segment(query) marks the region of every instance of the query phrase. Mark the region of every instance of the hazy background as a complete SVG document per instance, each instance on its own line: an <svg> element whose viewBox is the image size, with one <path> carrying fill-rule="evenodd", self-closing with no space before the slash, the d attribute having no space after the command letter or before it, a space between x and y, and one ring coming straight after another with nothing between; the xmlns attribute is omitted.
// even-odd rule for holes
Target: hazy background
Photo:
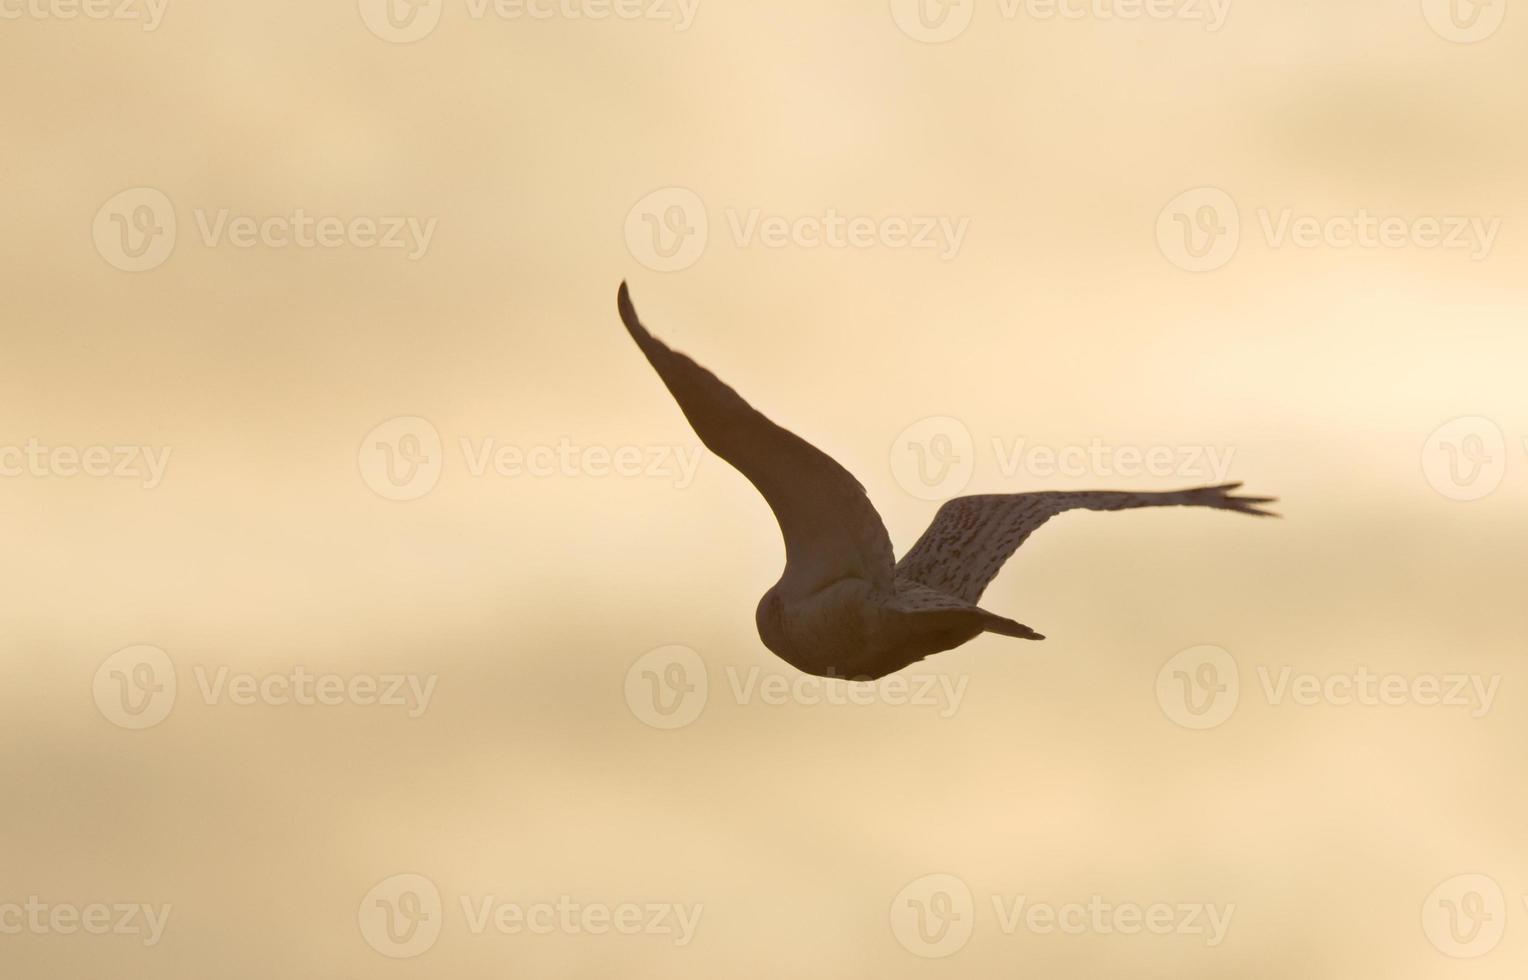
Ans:
<svg viewBox="0 0 1528 980"><path fill-rule="evenodd" d="M976 0L969 28L942 45L911 37L884 2L700 3L687 30L666 19L476 18L460 0L415 44L392 43L351 3L171 4L156 31L139 21L41 18L37 1L0 25L1 447L151 446L173 452L162 482L44 472L0 478L1 786L0 903L172 905L162 941L29 930L0 937L0 973L29 978L512 977L1519 977L1528 958L1523 563L1528 467L1525 19L1516 11L1478 43L1449 41L1414 2L1232 3L1220 31L1191 20L1005 17L999 0ZM953 419L972 436L970 491L1176 487L1208 478L1006 472L991 443L1233 448L1230 477L1282 498L1283 522L1183 510L1068 516L1039 532L988 591L984 604L1048 634L1042 645L988 636L912 669L964 686L957 708L735 696L734 678L797 676L757 641L752 610L783 562L777 528L751 486L713 457L693 476L473 475L461 445L693 448L693 433L615 319L614 289L626 277L649 325L860 476L902 552L936 510L896 475L903 430L930 415ZM535 902L674 902L705 907L691 943L670 935L472 934L460 901ZM1235 904L1227 937L1005 932L993 901L1084 902ZM1501 675L1490 712L1457 706L1272 703L1257 670L1302 674ZM730 226L754 210L791 219L827 214L970 219L958 252L742 243ZM1501 219L1489 250L1274 245L1259 221L1294 214ZM404 216L437 223L426 252L208 242L197 217L293 215ZM220 669L261 676L435 674L429 708L207 702L197 680ZM439 940L415 958L381 956L360 926L370 888L401 872L427 876L440 891ZM1240 667L1240 702L1219 727L1191 731L1158 696L1158 671L1181 649L1220 646ZM169 716L144 731L116 725L92 687L113 652L144 643L165 651L179 685ZM640 656L670 644L693 649L710 679L704 710L688 726L656 729L626 682ZM175 249L157 269L126 273L93 227L103 204L137 187L173 202ZM1172 261L1170 201L1198 187L1221 188L1240 208L1240 248L1222 268L1194 273ZM424 418L441 439L439 485L407 502L375 493L372 428L397 417ZM670 186L702 199L710 231L696 262L665 274L627 226L634 205ZM965 883L970 939L915 955L894 923L898 893L937 872ZM1506 933L1478 959L1452 959L1437 947L1435 887L1462 874L1490 876L1500 893L1455 896ZM1438 487L1436 429L1460 415L1485 418L1488 496Z"/></svg>

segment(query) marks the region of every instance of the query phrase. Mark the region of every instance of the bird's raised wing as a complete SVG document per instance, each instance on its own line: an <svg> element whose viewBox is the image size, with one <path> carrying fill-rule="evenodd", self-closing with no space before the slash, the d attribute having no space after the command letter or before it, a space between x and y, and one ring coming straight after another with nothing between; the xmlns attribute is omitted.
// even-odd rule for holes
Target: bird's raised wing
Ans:
<svg viewBox="0 0 1528 980"><path fill-rule="evenodd" d="M928 529L896 566L895 577L934 588L971 603L976 603L989 583L1028 536L1053 516L1074 508L1105 511L1161 506L1202 506L1262 516L1276 516L1258 508L1275 498L1233 496L1229 493L1242 485L1234 484L1162 493L1095 491L1030 493L964 496L945 502Z"/></svg>
<svg viewBox="0 0 1528 980"><path fill-rule="evenodd" d="M703 444L738 470L760 491L773 511L783 534L787 557L785 581L807 593L845 576L859 577L888 590L892 584L893 551L886 529L860 483L836 461L804 440L766 418L708 370L654 338L640 322L623 282L617 300L623 323L672 394Z"/></svg>

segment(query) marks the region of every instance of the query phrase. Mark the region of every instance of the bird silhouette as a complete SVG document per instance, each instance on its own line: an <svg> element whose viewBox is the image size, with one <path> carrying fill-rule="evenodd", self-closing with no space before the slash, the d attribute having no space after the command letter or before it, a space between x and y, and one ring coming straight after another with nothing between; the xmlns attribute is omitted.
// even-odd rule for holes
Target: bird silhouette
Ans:
<svg viewBox="0 0 1528 980"><path fill-rule="evenodd" d="M707 369L655 338L640 322L624 281L617 296L623 324L671 393L703 444L743 474L766 499L782 531L786 552L785 571L758 603L755 622L764 645L796 669L818 676L865 680L879 678L987 632L1029 640L1045 639L1030 627L978 607L977 601L1006 561L1037 528L1055 515L1074 509L1106 511L1165 506L1201 506L1261 516L1278 516L1259 508L1277 498L1231 495L1240 483L1156 493L1096 491L972 495L946 501L915 545L897 562L885 526L860 483L831 457L764 416Z"/></svg>

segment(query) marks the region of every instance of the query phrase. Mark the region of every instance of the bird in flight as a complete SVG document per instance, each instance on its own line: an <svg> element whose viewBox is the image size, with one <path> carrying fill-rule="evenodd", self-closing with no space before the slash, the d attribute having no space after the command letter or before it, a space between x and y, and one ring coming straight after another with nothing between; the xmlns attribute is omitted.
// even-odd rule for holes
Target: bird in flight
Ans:
<svg viewBox="0 0 1528 980"><path fill-rule="evenodd" d="M1106 511L1165 506L1200 506L1262 516L1277 516L1259 507L1276 499L1233 495L1240 483L1156 493L1096 491L971 495L946 501L912 549L895 561L887 530L861 484L831 457L765 417L707 369L654 337L640 322L624 281L618 292L618 310L626 328L671 393L703 444L743 474L765 498L781 527L787 556L784 572L758 603L755 624L767 648L801 671L818 676L874 680L987 632L1029 640L1045 639L1030 627L976 605L984 590L1020 545L1050 517L1074 509Z"/></svg>

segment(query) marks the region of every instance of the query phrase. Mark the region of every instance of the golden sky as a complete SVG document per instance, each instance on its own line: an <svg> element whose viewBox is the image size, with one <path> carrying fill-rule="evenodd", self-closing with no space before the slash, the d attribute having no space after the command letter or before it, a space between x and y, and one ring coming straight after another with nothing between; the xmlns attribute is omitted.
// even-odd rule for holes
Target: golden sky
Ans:
<svg viewBox="0 0 1528 980"><path fill-rule="evenodd" d="M0 657L10 670L1 691L0 974L24 978L525 977L1518 977L1528 952L1528 799L1518 779L1528 726L1520 547L1528 522L1528 287L1524 287L1528 22L1497 0L1251 4L1232 0L954 0L732 3L698 0L383 0L191 5L174 0L0 0L0 265L6 272L0 375ZM1036 534L982 600L1050 637L1039 645L988 635L869 688L807 680L761 646L752 613L784 559L774 520L751 486L698 442L614 315L623 278L650 328L857 474L904 551L946 498L965 492L1173 488L1233 479L1281 500L1282 522L1189 510L1066 515Z"/></svg>

